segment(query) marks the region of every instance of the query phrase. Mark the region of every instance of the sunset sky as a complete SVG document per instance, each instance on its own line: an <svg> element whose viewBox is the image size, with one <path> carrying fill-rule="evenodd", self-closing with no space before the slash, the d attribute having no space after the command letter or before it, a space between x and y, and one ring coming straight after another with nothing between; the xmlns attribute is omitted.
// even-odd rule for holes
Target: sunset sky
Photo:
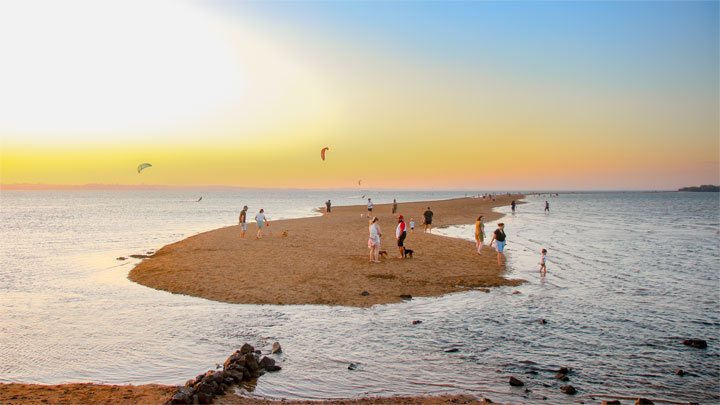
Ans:
<svg viewBox="0 0 720 405"><path fill-rule="evenodd" d="M520 189L674 189L681 186L720 183L718 28L718 1L649 2L354 2L8 1L0 4L0 183L165 185L326 188L355 186L359 178L367 188ZM146 161L154 165L138 174L135 167ZM330 147L325 161L320 160L320 149Z"/></svg>

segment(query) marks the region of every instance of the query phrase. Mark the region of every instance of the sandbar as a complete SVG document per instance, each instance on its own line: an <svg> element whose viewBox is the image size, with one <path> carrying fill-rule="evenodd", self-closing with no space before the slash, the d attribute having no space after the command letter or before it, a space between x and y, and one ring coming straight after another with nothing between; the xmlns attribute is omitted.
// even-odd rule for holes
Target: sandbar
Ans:
<svg viewBox="0 0 720 405"><path fill-rule="evenodd" d="M368 252L368 219L366 205L333 207L330 215L276 221L272 221L273 212L266 212L270 225L264 229L263 239L256 239L256 225L248 222L246 238L240 239L240 227L236 225L201 233L163 247L129 272L130 280L155 289L229 303L248 304L310 304L360 307L401 302L401 296L421 297L442 295L480 287L494 287L520 284L524 281L504 278L505 266L497 265L497 253L486 245L481 256L476 254L474 242L423 232L422 214L429 206L434 213L433 229L462 224L474 224L478 215L484 215L486 222L503 216L491 209L521 199L523 195L502 195L494 201L478 198L464 198L424 202L399 202L397 215L392 213L391 204L375 204L373 215L377 216L383 233L381 249L387 251L388 257L380 263L370 263ZM415 252L413 259L400 259L395 238L398 214L415 220L415 231L409 233L404 245ZM251 219L260 207L250 207L247 218ZM486 227L488 240L494 230Z"/></svg>

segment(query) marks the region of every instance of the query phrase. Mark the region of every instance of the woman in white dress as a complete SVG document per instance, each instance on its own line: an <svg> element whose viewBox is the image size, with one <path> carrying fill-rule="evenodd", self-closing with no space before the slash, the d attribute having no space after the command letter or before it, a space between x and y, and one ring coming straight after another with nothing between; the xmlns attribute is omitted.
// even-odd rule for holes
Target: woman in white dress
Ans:
<svg viewBox="0 0 720 405"><path fill-rule="evenodd" d="M382 235L380 227L378 223L378 218L374 216L370 222L369 229L369 233L368 246L370 250L370 263L380 263L379 258L380 242L380 238Z"/></svg>

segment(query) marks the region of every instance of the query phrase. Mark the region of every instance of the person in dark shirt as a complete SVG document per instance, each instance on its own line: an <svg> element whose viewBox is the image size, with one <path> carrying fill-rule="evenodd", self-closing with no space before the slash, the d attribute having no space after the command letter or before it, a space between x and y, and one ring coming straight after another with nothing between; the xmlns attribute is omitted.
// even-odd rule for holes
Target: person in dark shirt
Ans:
<svg viewBox="0 0 720 405"><path fill-rule="evenodd" d="M248 209L248 206L244 206L243 209L240 214L239 219L239 224L241 228L240 237L242 239L244 239L247 225L246 220L246 213Z"/></svg>
<svg viewBox="0 0 720 405"><path fill-rule="evenodd" d="M330 213L331 211L331 201L329 200L325 203L326 207L326 215Z"/></svg>
<svg viewBox="0 0 720 405"><path fill-rule="evenodd" d="M427 210L423 213L424 219L423 221L424 225L424 232L428 232L431 233L433 213L430 209L430 207L427 207Z"/></svg>
<svg viewBox="0 0 720 405"><path fill-rule="evenodd" d="M549 213L549 203L546 199L545 204L545 213Z"/></svg>
<svg viewBox="0 0 720 405"><path fill-rule="evenodd" d="M511 209L513 214L515 214L516 204L515 200L512 200L511 205Z"/></svg>
<svg viewBox="0 0 720 405"><path fill-rule="evenodd" d="M493 240L496 244L496 248L498 253L498 265L502 265L502 261L500 260L504 258L503 250L504 251L506 236L504 230L504 223L498 223L498 228L494 231L492 239L490 243L492 246Z"/></svg>

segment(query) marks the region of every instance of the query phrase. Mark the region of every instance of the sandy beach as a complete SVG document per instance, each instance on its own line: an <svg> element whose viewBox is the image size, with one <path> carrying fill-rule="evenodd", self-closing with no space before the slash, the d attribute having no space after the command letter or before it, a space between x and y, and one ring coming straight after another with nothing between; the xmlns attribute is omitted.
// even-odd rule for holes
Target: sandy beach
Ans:
<svg viewBox="0 0 720 405"><path fill-rule="evenodd" d="M141 385L62 384L58 385L16 384L0 384L0 403L9 405L14 404L119 404L128 405L163 404L170 399L177 387L153 384ZM414 397L382 397L323 401L322 404L337 405L382 405L386 404L429 405L448 403L466 404L479 403L474 397L466 395ZM222 405L269 405L278 404L297 405L319 403L315 401L280 401L251 398L228 394L217 398L212 403Z"/></svg>
<svg viewBox="0 0 720 405"><path fill-rule="evenodd" d="M409 232L404 246L414 251L414 259L400 259L395 238L397 215L392 214L391 204L376 204L372 215L378 216L382 232L382 249L388 252L380 264L369 262L367 242L368 238L368 219L366 205L333 207L330 215L288 220L272 221L272 212L266 213L270 222L261 239L256 239L256 224L249 223L245 240L240 238L240 227L236 225L205 232L166 246L136 266L128 275L131 280L156 289L230 303L259 304L313 304L363 307L403 301L402 296L437 296L479 287L490 287L519 284L523 281L503 278L504 266L498 266L496 253L486 245L482 255L476 255L473 242L423 232L422 215L429 205L434 214L433 228L473 223L479 215L484 215L486 222L499 218L501 214L491 212L492 208L521 199L521 195L505 195L491 201L478 198L464 198L440 201L399 203L398 213L415 220L415 232ZM248 219L253 218L259 206L248 211ZM487 227L486 234L490 239L493 229Z"/></svg>

